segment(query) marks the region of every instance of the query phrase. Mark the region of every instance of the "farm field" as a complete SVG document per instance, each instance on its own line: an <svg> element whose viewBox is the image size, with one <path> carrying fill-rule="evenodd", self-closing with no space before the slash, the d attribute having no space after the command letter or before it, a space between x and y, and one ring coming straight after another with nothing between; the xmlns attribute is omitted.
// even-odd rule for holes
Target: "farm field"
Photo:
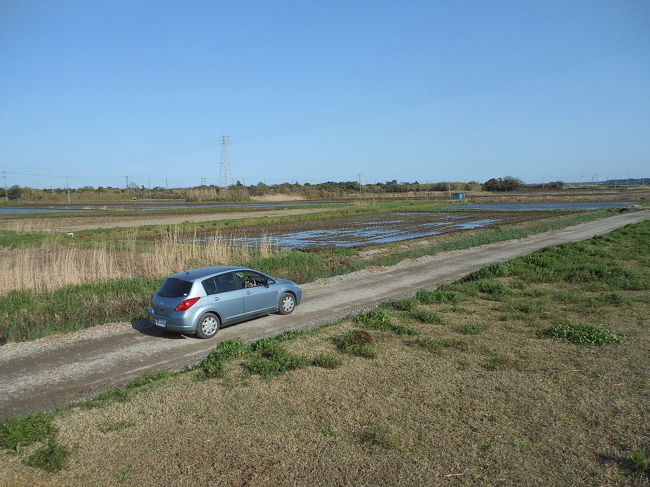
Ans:
<svg viewBox="0 0 650 487"><path fill-rule="evenodd" d="M618 209L572 213L560 212L515 212L498 214L499 224L475 229L456 228L453 232L405 242L385 243L367 250L335 247L309 252L280 249L264 236L283 228L336 228L340 223L331 223L336 218L363 219L367 222L388 211L407 213L406 217L439 225L445 221L444 215L435 212L438 206L431 202L402 201L374 203L304 215L258 218L152 226L134 229L122 228L88 230L69 237L62 233L0 230L0 265L6 278L0 288L0 342L28 340L58 333L76 330L112 321L130 321L141 318L149 299L164 276L185 268L224 264L250 266L278 277L291 279L301 283L374 266L392 265L402 260L457 249L518 238L583 222L618 214ZM196 242L199 235L232 235L257 235L259 243L252 248L219 238L203 243ZM490 219L491 213L458 212L450 215L467 222Z"/></svg>
<svg viewBox="0 0 650 487"><path fill-rule="evenodd" d="M649 367L647 362L650 273L650 223L646 221L582 242L551 247L522 258L490 266L436 290L414 290L412 298L390 302L352 319L306 333L288 333L249 344L236 340L221 343L197 368L178 374L161 373L136 379L128 385L52 415L36 415L2 425L2 432L11 426L11 440L4 434L0 465L0 485L188 485L201 484L250 485L559 485L647 485L650 468L647 424ZM20 435L36 431L31 445Z"/></svg>

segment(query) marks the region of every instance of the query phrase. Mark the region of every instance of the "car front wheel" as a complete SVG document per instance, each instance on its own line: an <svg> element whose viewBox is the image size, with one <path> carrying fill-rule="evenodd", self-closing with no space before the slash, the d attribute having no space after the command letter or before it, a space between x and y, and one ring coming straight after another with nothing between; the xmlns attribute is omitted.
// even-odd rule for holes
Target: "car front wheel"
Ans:
<svg viewBox="0 0 650 487"><path fill-rule="evenodd" d="M220 326L220 322L219 317L211 313L207 313L201 317L197 326L196 335L202 339L206 339L214 337L218 331Z"/></svg>
<svg viewBox="0 0 650 487"><path fill-rule="evenodd" d="M281 296L279 308L279 313L283 315L287 315L291 313L295 308L296 304L295 297L290 293L285 293Z"/></svg>

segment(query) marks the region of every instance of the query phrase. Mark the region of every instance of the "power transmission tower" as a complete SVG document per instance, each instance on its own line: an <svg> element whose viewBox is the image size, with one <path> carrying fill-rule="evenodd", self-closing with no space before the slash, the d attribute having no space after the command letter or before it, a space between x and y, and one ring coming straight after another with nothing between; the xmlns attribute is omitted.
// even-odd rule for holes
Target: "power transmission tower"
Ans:
<svg viewBox="0 0 650 487"><path fill-rule="evenodd" d="M219 180L219 186L223 187L227 187L232 181L230 162L228 150L229 137L226 135L222 135L222 148L220 169Z"/></svg>

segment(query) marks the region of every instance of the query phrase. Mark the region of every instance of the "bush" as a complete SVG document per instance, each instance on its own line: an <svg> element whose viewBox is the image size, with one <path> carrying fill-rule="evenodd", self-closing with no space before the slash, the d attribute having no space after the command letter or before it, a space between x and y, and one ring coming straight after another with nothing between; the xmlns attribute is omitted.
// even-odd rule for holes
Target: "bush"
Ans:
<svg viewBox="0 0 650 487"><path fill-rule="evenodd" d="M583 324L569 324L565 325L559 325L540 331L537 335L542 338L551 338L566 341L585 346L599 346L607 344L619 344L623 341L622 337L602 328L593 325Z"/></svg>

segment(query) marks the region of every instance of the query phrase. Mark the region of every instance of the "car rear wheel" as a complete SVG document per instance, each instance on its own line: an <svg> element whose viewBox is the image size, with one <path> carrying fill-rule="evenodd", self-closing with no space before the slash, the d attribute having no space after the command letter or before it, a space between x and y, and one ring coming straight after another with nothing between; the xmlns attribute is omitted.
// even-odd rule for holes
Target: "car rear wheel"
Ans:
<svg viewBox="0 0 650 487"><path fill-rule="evenodd" d="M220 322L219 317L212 313L205 313L200 319L197 326L196 332L197 336L203 339L206 339L214 337L218 331L220 326Z"/></svg>
<svg viewBox="0 0 650 487"><path fill-rule="evenodd" d="M281 296L279 308L279 313L283 315L287 315L291 313L295 309L296 303L294 295L290 293L285 293Z"/></svg>

